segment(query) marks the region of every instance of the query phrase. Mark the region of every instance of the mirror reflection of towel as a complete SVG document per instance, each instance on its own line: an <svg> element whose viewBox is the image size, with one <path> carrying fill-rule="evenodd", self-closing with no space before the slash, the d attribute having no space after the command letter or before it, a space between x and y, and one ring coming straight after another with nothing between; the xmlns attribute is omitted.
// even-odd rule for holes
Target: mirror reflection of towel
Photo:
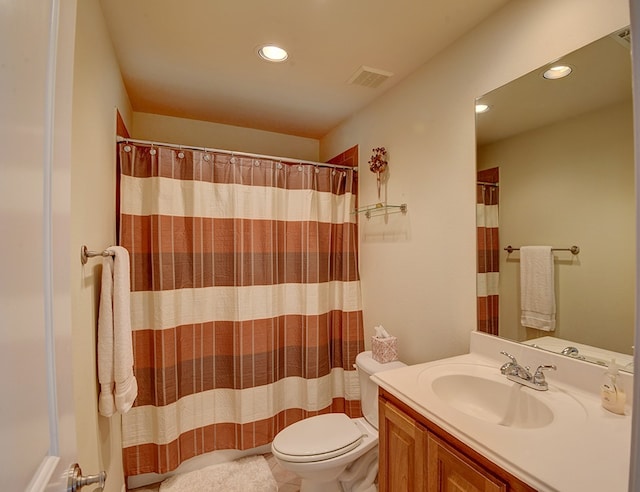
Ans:
<svg viewBox="0 0 640 492"><path fill-rule="evenodd" d="M553 254L550 246L522 246L520 250L521 313L521 322L522 326L548 331L554 331L556 323L556 308L554 286L554 273Z"/></svg>

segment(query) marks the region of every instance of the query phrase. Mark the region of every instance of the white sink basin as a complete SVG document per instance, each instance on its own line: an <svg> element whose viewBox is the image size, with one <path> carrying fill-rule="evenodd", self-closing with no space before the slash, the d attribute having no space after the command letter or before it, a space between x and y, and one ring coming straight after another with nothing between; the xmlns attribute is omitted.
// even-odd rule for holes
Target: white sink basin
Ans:
<svg viewBox="0 0 640 492"><path fill-rule="evenodd" d="M451 374L437 377L432 382L432 388L435 394L451 406L468 415L488 422L510 427L529 428L537 428L546 426L552 423L554 416L552 410L544 403L525 390L524 386L510 382L505 377L505 382L498 382L487 378L464 374Z"/></svg>
<svg viewBox="0 0 640 492"><path fill-rule="evenodd" d="M432 394L441 402L449 407L481 421L505 427L524 429L536 429L550 426L559 418L568 418L582 419L586 418L586 413L580 404L570 396L557 390L537 391L515 382L510 381L500 373L497 367L467 364L445 364L428 367L418 375L418 386Z"/></svg>

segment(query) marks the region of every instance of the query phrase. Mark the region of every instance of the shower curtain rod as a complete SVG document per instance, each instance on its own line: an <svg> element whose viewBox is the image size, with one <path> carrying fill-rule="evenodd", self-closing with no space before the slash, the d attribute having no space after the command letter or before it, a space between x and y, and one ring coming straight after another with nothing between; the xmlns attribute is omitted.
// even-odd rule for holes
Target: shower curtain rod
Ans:
<svg viewBox="0 0 640 492"><path fill-rule="evenodd" d="M119 143L126 142L130 143L157 146L170 147L181 149L197 150L207 152L214 152L253 158L273 160L286 163L299 164L306 164L321 167L327 167L331 168L358 171L357 167L338 165L298 159L288 158L235 151L203 147L166 143L144 140L134 139L118 135L115 140Z"/></svg>

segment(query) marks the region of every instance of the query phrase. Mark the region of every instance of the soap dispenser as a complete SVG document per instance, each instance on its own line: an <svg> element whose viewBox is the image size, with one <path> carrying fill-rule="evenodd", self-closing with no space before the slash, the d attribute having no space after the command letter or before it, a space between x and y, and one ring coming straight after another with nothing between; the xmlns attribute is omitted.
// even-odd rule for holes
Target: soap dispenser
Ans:
<svg viewBox="0 0 640 492"><path fill-rule="evenodd" d="M622 388L619 376L619 370L614 358L612 359L607 370L604 375L604 381L601 387L601 403L604 408L616 414L624 415L626 396L624 389Z"/></svg>

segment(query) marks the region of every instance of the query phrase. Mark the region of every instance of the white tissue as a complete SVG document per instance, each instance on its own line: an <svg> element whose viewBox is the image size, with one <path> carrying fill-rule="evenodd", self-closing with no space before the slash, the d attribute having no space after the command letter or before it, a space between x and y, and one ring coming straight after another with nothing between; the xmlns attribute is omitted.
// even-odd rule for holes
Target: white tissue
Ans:
<svg viewBox="0 0 640 492"><path fill-rule="evenodd" d="M375 337L382 339L391 338L390 334L386 331L382 325L379 325L374 327L374 329L376 333Z"/></svg>

